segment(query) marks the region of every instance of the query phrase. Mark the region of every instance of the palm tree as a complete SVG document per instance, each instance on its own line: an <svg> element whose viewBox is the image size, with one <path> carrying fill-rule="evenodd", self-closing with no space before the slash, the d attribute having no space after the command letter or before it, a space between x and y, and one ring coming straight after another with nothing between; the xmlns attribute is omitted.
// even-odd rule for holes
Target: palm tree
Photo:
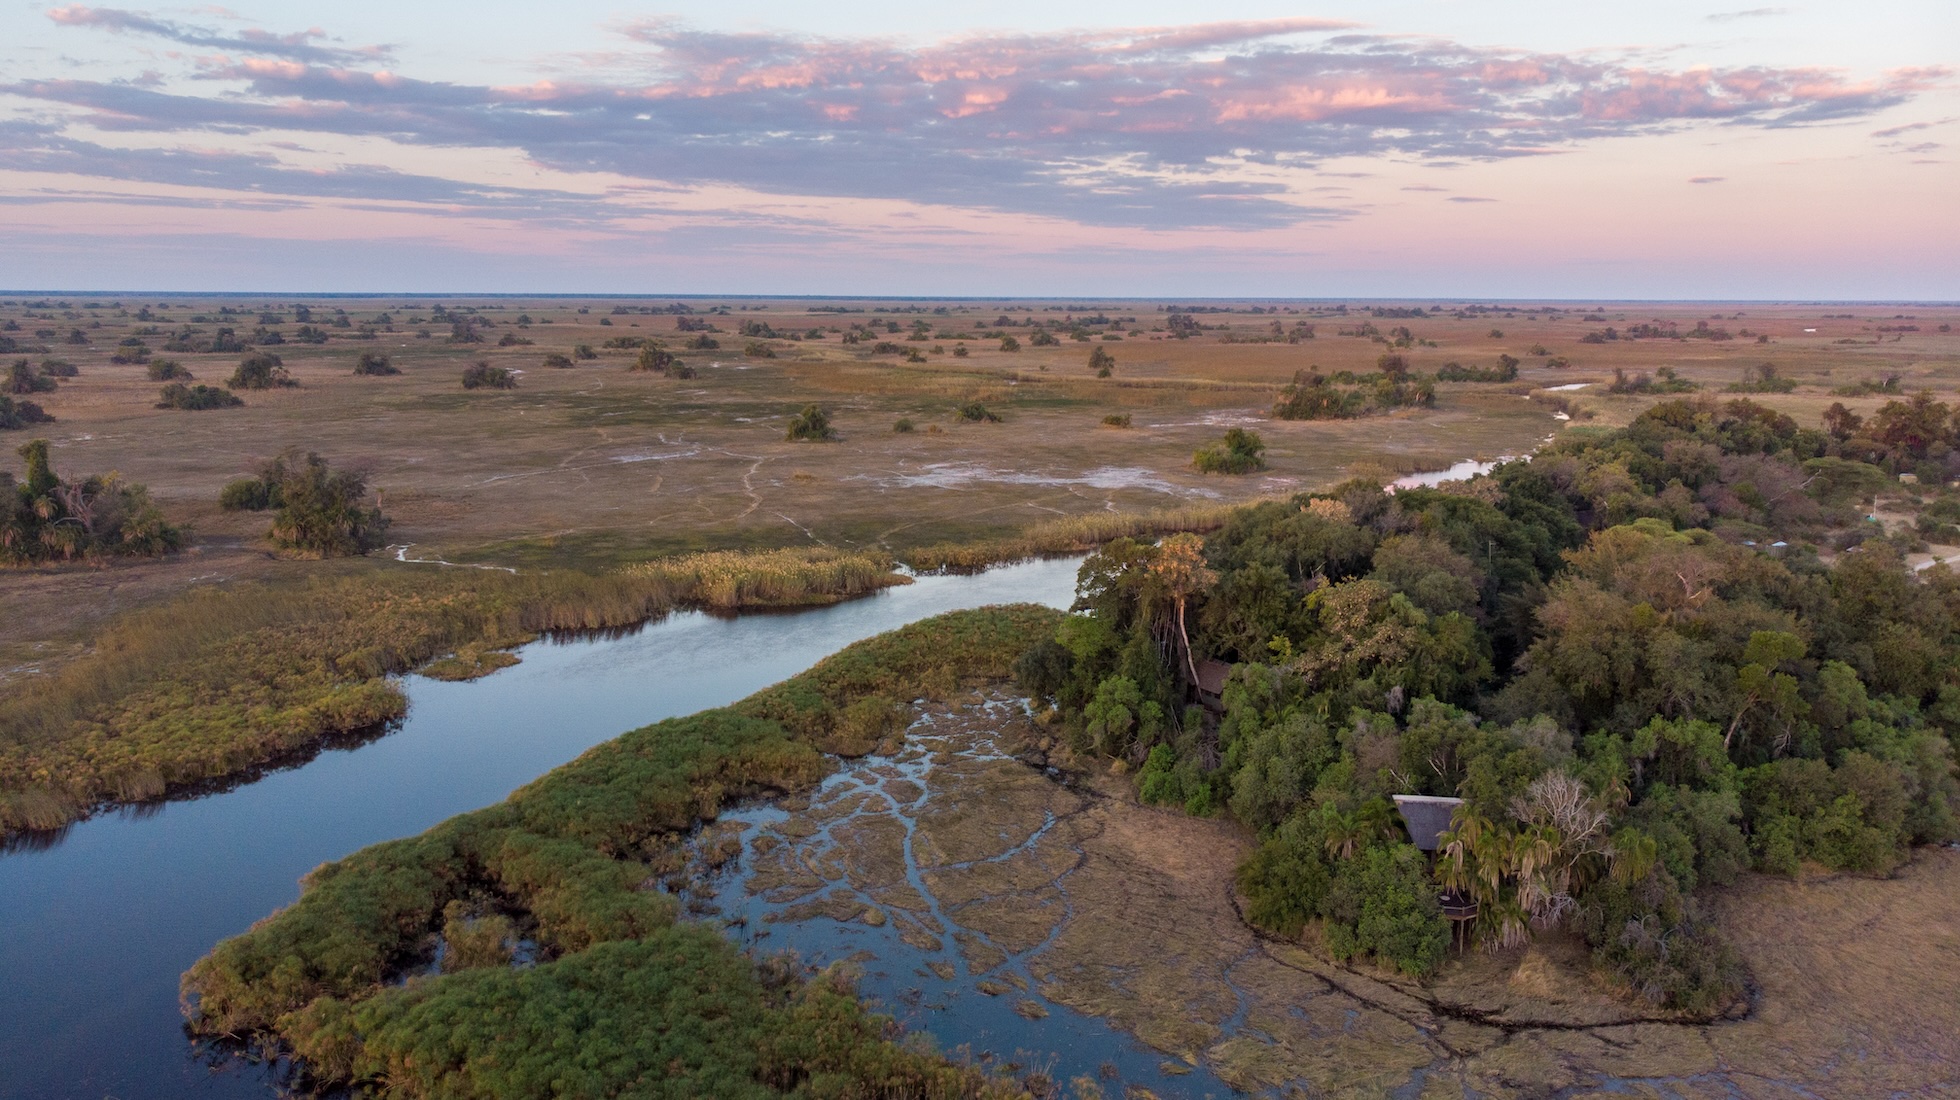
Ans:
<svg viewBox="0 0 1960 1100"><path fill-rule="evenodd" d="M1203 556L1204 540L1198 535L1179 532L1165 538L1149 568L1151 573L1162 585L1173 604L1176 625L1191 682L1196 685L1198 678L1185 624L1187 603L1190 597L1207 589L1217 581L1217 575L1205 565Z"/></svg>

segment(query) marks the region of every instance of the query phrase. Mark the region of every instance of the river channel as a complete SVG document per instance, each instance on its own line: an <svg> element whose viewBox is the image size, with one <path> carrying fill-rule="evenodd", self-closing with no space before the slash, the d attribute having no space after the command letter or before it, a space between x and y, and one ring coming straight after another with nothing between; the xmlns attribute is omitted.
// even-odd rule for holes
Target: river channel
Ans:
<svg viewBox="0 0 1960 1100"><path fill-rule="evenodd" d="M409 714L389 733L217 793L109 812L0 854L0 1098L266 1097L278 1093L270 1070L233 1063L206 1065L185 1037L178 1002L178 976L214 944L296 898L302 873L372 843L419 832L450 816L495 802L526 782L627 729L735 701L851 643L945 611L1006 602L1070 603L1079 558L1022 563L964 576L933 576L856 601L811 611L726 618L680 613L626 636L536 642L520 650L521 663L469 684L406 677Z"/></svg>

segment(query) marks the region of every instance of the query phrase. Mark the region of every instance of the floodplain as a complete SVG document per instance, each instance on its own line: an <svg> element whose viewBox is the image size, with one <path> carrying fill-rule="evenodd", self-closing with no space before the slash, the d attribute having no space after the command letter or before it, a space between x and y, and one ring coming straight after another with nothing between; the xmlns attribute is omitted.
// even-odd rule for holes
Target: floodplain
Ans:
<svg viewBox="0 0 1960 1100"><path fill-rule="evenodd" d="M1667 401L1837 441L1913 394L1952 404L1960 379L1955 307L1678 303L1071 302L746 299L51 297L0 301L13 375L44 417L0 440L44 439L56 473L139 484L184 541L160 556L40 557L0 569L0 824L20 843L110 806L192 795L401 718L403 673L462 682L494 674L541 634L632 628L680 609L779 610L867 597L926 573L1222 528L1242 505L1350 485L1297 510L1358 529L1371 484L1531 453L1550 441L1603 441ZM862 1041L824 1056L858 1082L888 1071L954 1095L1766 1095L1933 1094L1955 1078L1960 1002L1936 978L1960 947L1951 907L1960 861L1950 843L1922 844L1873 875L1789 857L1787 875L1746 871L1700 903L1747 977L1746 993L1694 1012L1636 997L1578 934L1550 926L1525 945L1460 953L1413 977L1303 931L1277 934L1250 913L1243 868L1269 835L1213 801L1209 779L1159 806L1143 751L1086 749L1109 710L1045 711L1004 680L1053 626L1028 610L980 642L974 668L935 660L930 641L898 640L904 672L815 674L743 703L723 753L766 742L762 765L661 759L646 781L660 803L611 823L523 817L594 776L609 753L658 758L645 729L547 776L505 805L326 866L301 903L201 962L186 986L202 1033L251 1032L316 1061L328 1086L417 1072L434 1095L502 1057L500 1034L450 1068L420 1058L428 1016L471 991L551 1000L601 957L655 968L648 943L726 964L749 1021L838 1014ZM1950 592L1943 559L1960 555L1952 463L1923 447L1850 499L1802 516L1815 538L1792 553L1813 583L1864 540ZM389 522L383 547L333 559L280 549L263 514L220 501L278 455L309 452L358 475ZM319 884L402 859L446 882L472 875L471 911L410 899L372 946L373 983L320 966L301 983L267 963L275 935L313 952L307 904L372 916ZM1705 501L1680 534L1704 553L1768 559L1777 503L1844 464L1791 488ZM219 384L244 360L269 353L288 384L239 387L232 407L162 408L161 378ZM558 920L543 954L445 976L442 951ZM764 961L785 945L838 968L782 982L686 937L709 925ZM1818 672L1745 631L1760 668L1727 733L1766 713L1775 677ZM877 1022L824 997L857 993L953 1055L888 1043ZM521 845L579 844L618 831L541 878ZM1470 593L1477 624L1523 631L1499 663L1522 671L1531 618L1503 622ZM1923 720L1903 689L1872 709L1918 737ZM1219 745L1198 739L1176 783L1218 768ZM1568 484L1601 531L1612 486ZM754 1080L787 1090L795 1057L773 1050ZM1427 496L1433 523L1490 486ZM1886 766L1933 768L1930 735ZM1543 601L1557 548L1517 597ZM1485 582L1472 545L1443 568ZM1943 722L1947 696L1925 689L1925 723ZM1656 538L1653 514L1611 528ZM1231 646L1232 622L1210 622L1210 645ZM1269 643L1276 665L1296 659L1283 632ZM1320 574L1292 578L1314 610ZM1771 771L1785 740L1745 762ZM1357 733L1349 757L1386 752Z"/></svg>

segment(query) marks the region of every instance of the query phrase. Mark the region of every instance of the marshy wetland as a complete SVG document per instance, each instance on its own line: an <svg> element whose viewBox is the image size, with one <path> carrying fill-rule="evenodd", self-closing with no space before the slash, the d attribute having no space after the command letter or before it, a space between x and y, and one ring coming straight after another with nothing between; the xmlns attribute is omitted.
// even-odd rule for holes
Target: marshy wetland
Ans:
<svg viewBox="0 0 1960 1100"><path fill-rule="evenodd" d="M47 438L56 472L137 482L183 539L174 553L33 558L0 571L0 900L1 1096L243 1095L389 1086L406 1095L529 1095L567 1068L538 1053L591 1017L608 1022L560 1091L675 1095L1651 1097L1938 1095L1960 1076L1960 999L1943 979L1960 961L1960 853L1947 844L1958 588L1939 560L1960 554L1956 309L1810 306L920 302L76 298L0 302L48 421L0 438ZM1359 949L1333 902L1297 920L1284 894L1340 895L1349 862L1409 845L1381 811L1389 791L1456 792L1558 844L1511 799L1544 774L1572 775L1619 832L1583 855L1580 887L1676 889L1614 940L1551 919L1517 942L1396 965L1389 946ZM390 524L382 551L322 561L268 541L266 515L220 507L221 492L290 446L358 472ZM218 383L248 348L277 351L296 386L244 389L240 407L157 409L155 360ZM1183 709L1202 656L1239 670L1215 714ZM477 362L515 387L462 385Z"/></svg>
<svg viewBox="0 0 1960 1100"><path fill-rule="evenodd" d="M1936 899L1960 887L1960 851L1931 851L1869 895L1859 882L1752 883L1723 906L1723 927L1739 940L1759 981L1748 1002L1713 1022L1643 1009L1592 987L1583 945L1553 935L1521 951L1465 955L1427 986L1331 961L1311 947L1265 937L1242 920L1231 872L1251 848L1242 828L1139 804L1121 776L1061 771L1047 762L1054 743L1011 691L996 687L929 704L889 751L859 759L806 795L729 812L702 830L673 880L695 916L720 921L754 952L790 950L810 965L845 964L877 1007L981 1064L1036 1071L1081 1095L1138 1096L1631 1096L1689 1098L1930 1094L1951 1084L1960 1056L1947 1041L1960 1016L1939 978L1901 964L1915 943L1945 952L1960 946L1960 922ZM1858 928L1857 975L1829 945Z"/></svg>

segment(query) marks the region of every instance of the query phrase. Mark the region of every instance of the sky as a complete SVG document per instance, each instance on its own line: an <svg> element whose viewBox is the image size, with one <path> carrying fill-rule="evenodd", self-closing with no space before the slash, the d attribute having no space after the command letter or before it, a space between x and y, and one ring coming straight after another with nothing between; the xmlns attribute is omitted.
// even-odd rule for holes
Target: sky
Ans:
<svg viewBox="0 0 1960 1100"><path fill-rule="evenodd" d="M31 290L1218 297L1507 298L1946 301L1960 299L1960 5L1948 0L1579 3L1520 0L992 2L696 0L639 7L607 2L293 3L128 7L0 1L0 289Z"/></svg>

